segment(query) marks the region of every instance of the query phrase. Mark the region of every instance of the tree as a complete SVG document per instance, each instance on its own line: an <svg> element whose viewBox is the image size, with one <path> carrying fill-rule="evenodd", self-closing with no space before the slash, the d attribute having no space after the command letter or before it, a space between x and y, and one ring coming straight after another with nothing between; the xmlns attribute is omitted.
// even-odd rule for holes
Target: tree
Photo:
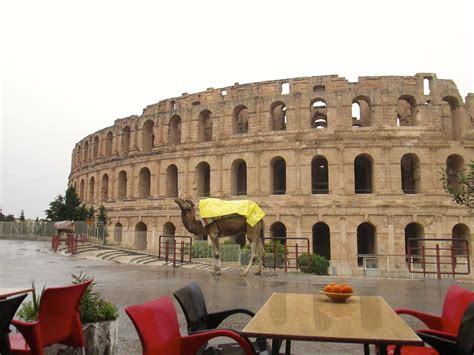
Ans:
<svg viewBox="0 0 474 355"><path fill-rule="evenodd" d="M19 219L21 221L25 221L24 210L21 210L21 213Z"/></svg>
<svg viewBox="0 0 474 355"><path fill-rule="evenodd" d="M103 204L101 204L98 209L98 221L102 222L105 226L108 218L106 212L105 208Z"/></svg>
<svg viewBox="0 0 474 355"><path fill-rule="evenodd" d="M474 208L474 161L470 161L467 171L465 170L458 170L454 171L448 168L442 171L442 175L441 180L442 181L444 190L449 194L455 203L471 208Z"/></svg>
<svg viewBox="0 0 474 355"><path fill-rule="evenodd" d="M8 215L4 215L4 214L0 212L0 221L10 222L15 220L15 219L14 215L10 214Z"/></svg>
<svg viewBox="0 0 474 355"><path fill-rule="evenodd" d="M87 219L92 218L94 218L95 212L96 212L94 208L92 207L94 206L90 206L90 207L87 211Z"/></svg>
<svg viewBox="0 0 474 355"><path fill-rule="evenodd" d="M73 186L69 186L65 193L65 197L58 195L49 205L49 209L45 210L46 215L49 220L58 221L67 220L84 221L88 216L88 211L85 205L86 204L82 204Z"/></svg>

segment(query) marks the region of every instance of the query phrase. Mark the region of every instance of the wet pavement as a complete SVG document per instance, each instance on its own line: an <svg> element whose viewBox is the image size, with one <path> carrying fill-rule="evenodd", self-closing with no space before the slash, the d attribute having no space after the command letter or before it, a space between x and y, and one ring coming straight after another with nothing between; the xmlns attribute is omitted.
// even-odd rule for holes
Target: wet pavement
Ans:
<svg viewBox="0 0 474 355"><path fill-rule="evenodd" d="M277 272L276 276L256 276L240 277L237 270L225 271L222 276L212 276L208 270L180 267L130 264L104 260L82 258L80 254L74 257L52 253L47 242L0 240L0 287L18 287L29 286L34 278L37 289L41 289L44 283L47 287L64 285L71 282L71 274L79 274L81 271L95 278L97 291L101 292L104 298L115 303L120 310L119 323L119 354L141 354L141 347L137 334L131 322L124 312L126 306L145 302L166 295L171 296L174 291L195 280L201 286L210 312L232 308L247 308L256 312L274 292L309 293L317 292L330 281L350 283L359 295L380 295L394 308L401 307L418 309L422 311L439 314L447 288L455 282L470 290L474 290L474 283L448 280L394 280L358 278L326 277L294 273ZM293 341L292 346L292 354L363 354L363 345L305 342ZM234 315L220 326L226 328L242 329L248 323L249 317L244 315ZM175 301L182 333L185 334L185 319L177 303ZM410 326L416 328L421 325L415 319L404 318Z"/></svg>

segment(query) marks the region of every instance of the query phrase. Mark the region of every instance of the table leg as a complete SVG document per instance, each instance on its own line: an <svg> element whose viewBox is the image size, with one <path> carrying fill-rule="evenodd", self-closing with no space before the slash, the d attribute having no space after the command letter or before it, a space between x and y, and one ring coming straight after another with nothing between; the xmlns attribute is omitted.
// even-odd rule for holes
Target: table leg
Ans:
<svg viewBox="0 0 474 355"><path fill-rule="evenodd" d="M379 347L379 355L387 355L387 345L385 344L380 344Z"/></svg>
<svg viewBox="0 0 474 355"><path fill-rule="evenodd" d="M287 339L285 342L285 355L290 355L291 353L291 340Z"/></svg>
<svg viewBox="0 0 474 355"><path fill-rule="evenodd" d="M364 344L364 355L370 355L370 351L369 344Z"/></svg>
<svg viewBox="0 0 474 355"><path fill-rule="evenodd" d="M282 343L282 339L272 339L272 355L279 355L279 351Z"/></svg>

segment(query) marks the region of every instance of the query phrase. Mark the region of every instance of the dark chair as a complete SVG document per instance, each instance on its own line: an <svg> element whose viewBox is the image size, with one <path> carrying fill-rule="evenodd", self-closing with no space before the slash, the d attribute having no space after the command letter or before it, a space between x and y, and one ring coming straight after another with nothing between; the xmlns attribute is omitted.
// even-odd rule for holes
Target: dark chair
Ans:
<svg viewBox="0 0 474 355"><path fill-rule="evenodd" d="M10 341L12 354L25 354L44 355L43 348L58 343L74 347L84 347L84 339L79 311L80 301L85 290L91 282L91 281L64 287L48 288L43 291L40 301L38 321L32 322L25 322L13 319L12 323L21 333L10 335Z"/></svg>
<svg viewBox="0 0 474 355"><path fill-rule="evenodd" d="M16 297L11 297L0 301L0 354L5 355L10 355L11 351L9 338L10 326L12 320L16 312L20 305L27 295L28 294L24 294Z"/></svg>
<svg viewBox="0 0 474 355"><path fill-rule="evenodd" d="M143 349L143 355L155 355L159 354L176 355L181 355L196 354L203 344L212 339L218 337L229 337L236 341L244 351L246 355L253 355L254 353L250 342L235 331L222 329L198 332L187 336L181 336L179 329L177 314L171 299L165 296L153 301L143 304L126 307L125 311L132 321L138 333Z"/></svg>
<svg viewBox="0 0 474 355"><path fill-rule="evenodd" d="M228 317L235 314L246 314L252 317L256 314L249 310L241 308L211 313L208 313L205 300L200 286L195 282L194 282L178 290L173 293L180 305L186 318L188 332L191 334L197 331L215 329ZM252 344L256 352L266 351L270 348L265 339L258 338L256 342Z"/></svg>

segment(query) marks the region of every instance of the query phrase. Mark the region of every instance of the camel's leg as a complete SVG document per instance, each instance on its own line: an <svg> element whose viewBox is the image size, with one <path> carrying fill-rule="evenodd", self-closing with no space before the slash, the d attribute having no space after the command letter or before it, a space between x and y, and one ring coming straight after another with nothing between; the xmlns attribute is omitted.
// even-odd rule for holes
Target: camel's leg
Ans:
<svg viewBox="0 0 474 355"><path fill-rule="evenodd" d="M213 246L213 257L214 265L212 274L215 275L221 275L221 262L220 257L219 238L219 234L217 233L213 233L210 235Z"/></svg>
<svg viewBox="0 0 474 355"><path fill-rule="evenodd" d="M262 272L264 259L265 253L263 242L260 238L261 237L257 237L257 249L258 267L256 273L255 271L255 275L261 275Z"/></svg>
<svg viewBox="0 0 474 355"><path fill-rule="evenodd" d="M252 240L251 247L251 254L248 266L246 268L243 272L240 273L241 276L247 276L247 275L254 260L256 256L257 242L257 240Z"/></svg>

